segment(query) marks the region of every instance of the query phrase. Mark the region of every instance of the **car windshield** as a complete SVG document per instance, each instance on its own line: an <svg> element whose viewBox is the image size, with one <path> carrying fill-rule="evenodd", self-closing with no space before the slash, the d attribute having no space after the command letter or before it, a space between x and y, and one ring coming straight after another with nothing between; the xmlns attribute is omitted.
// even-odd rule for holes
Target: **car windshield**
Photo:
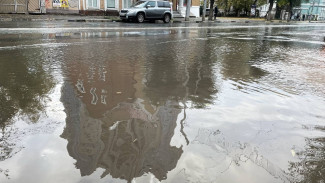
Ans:
<svg viewBox="0 0 325 183"><path fill-rule="evenodd" d="M131 7L135 7L139 8L144 7L147 2L148 1L138 1L138 2L131 6Z"/></svg>

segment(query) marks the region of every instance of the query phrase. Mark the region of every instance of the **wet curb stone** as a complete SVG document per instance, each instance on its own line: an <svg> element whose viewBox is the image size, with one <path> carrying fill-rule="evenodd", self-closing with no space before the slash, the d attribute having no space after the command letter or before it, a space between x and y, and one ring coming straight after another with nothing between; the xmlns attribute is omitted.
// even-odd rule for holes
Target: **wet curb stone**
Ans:
<svg viewBox="0 0 325 183"><path fill-rule="evenodd" d="M84 19L70 19L66 21L70 22L86 22L86 20Z"/></svg>
<svg viewBox="0 0 325 183"><path fill-rule="evenodd" d="M4 21L4 22L8 21L12 21L12 18L0 18L0 21Z"/></svg>
<svg viewBox="0 0 325 183"><path fill-rule="evenodd" d="M111 22L114 20L110 19L89 19L91 20L86 20L86 22Z"/></svg>
<svg viewBox="0 0 325 183"><path fill-rule="evenodd" d="M111 22L114 20L108 19L70 19L66 21L70 22Z"/></svg>
<svg viewBox="0 0 325 183"><path fill-rule="evenodd" d="M76 22L113 22L113 20L111 19L67 19L69 20L63 19L47 19L49 18L44 19L40 19L24 18L0 18L0 22L13 22L18 21L16 22L21 21L35 21L33 22L42 21L59 21Z"/></svg>
<svg viewBox="0 0 325 183"><path fill-rule="evenodd" d="M100 17L95 18L91 17L76 16L76 17L71 16L69 17L60 16L58 17L52 16L50 17L45 15L42 17L43 16L39 16L33 17L28 15L25 17L23 17L27 15L12 16L6 15L0 15L0 22L25 21L41 22L42 21L57 21L78 22L121 22L121 20L117 17L102 18ZM186 21L182 18L177 18L170 21L173 23L204 23L208 22L223 23L251 23L255 22L276 23L293 23L281 20L273 20L269 21L254 19L233 19L229 18L218 19L214 21L203 21L199 18L193 18L189 21ZM312 21L308 23L325 23L324 21ZM304 21L301 23L306 23L309 21ZM298 22L292 21L296 23Z"/></svg>

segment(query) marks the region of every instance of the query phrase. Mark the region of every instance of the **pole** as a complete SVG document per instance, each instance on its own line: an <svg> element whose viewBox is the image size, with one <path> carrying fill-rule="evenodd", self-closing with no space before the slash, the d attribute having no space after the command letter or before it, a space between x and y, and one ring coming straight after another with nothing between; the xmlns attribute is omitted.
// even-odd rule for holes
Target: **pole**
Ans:
<svg viewBox="0 0 325 183"><path fill-rule="evenodd" d="M17 0L15 0L14 3L15 3L14 6L14 13L17 13Z"/></svg>
<svg viewBox="0 0 325 183"><path fill-rule="evenodd" d="M29 13L28 8L29 0L25 0L26 7L25 14L28 15Z"/></svg>
<svg viewBox="0 0 325 183"><path fill-rule="evenodd" d="M190 14L191 0L187 0L186 11L185 21L189 21Z"/></svg>
<svg viewBox="0 0 325 183"><path fill-rule="evenodd" d="M309 22L311 22L312 12L313 14L313 9L315 4L315 0L313 0L312 8L311 11L309 19Z"/></svg>
<svg viewBox="0 0 325 183"><path fill-rule="evenodd" d="M183 17L183 13L182 12L184 8L183 6L184 4L184 0L179 0L178 3L178 8L177 10Z"/></svg>
<svg viewBox="0 0 325 183"><path fill-rule="evenodd" d="M202 21L205 21L206 11L207 0L204 0L203 8L202 15Z"/></svg>

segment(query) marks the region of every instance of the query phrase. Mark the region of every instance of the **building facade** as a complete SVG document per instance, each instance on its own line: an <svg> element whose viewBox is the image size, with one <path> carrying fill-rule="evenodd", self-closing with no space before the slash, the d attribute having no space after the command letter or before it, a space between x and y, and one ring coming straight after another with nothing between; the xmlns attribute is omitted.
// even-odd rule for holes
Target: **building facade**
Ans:
<svg viewBox="0 0 325 183"><path fill-rule="evenodd" d="M72 14L97 15L107 15L118 16L119 11L124 8L129 8L131 5L140 0L27 0L2 0L0 3L0 13L38 13L42 14L47 13ZM168 0L173 3L173 10L178 12L184 17L185 15L187 0ZM192 0L191 7L191 16L200 17L199 12L200 0Z"/></svg>
<svg viewBox="0 0 325 183"><path fill-rule="evenodd" d="M309 19L314 20L324 20L325 18L325 0L313 0L308 3L301 3L300 7L295 7L294 6L292 14L293 13L291 17L288 17L290 13L285 10L281 10L281 19L290 19L288 18L299 20L305 20ZM269 3L258 7L260 17L265 17L269 8ZM272 15L274 16L276 12L276 3L278 2L274 2L272 10Z"/></svg>
<svg viewBox="0 0 325 183"><path fill-rule="evenodd" d="M315 1L310 1L310 3L303 3L302 2L301 7L295 9L295 13L298 14L300 13L301 16L305 15L305 17L309 16L309 15L313 16L310 18L317 20L324 20L325 18L325 0L313 0Z"/></svg>

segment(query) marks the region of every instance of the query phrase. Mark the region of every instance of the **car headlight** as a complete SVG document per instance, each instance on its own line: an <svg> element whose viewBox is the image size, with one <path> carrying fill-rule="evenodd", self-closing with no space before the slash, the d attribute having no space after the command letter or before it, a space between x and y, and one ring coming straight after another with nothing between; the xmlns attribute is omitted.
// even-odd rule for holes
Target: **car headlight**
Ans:
<svg viewBox="0 0 325 183"><path fill-rule="evenodd" d="M128 13L131 14L137 12L134 10L128 10Z"/></svg>

